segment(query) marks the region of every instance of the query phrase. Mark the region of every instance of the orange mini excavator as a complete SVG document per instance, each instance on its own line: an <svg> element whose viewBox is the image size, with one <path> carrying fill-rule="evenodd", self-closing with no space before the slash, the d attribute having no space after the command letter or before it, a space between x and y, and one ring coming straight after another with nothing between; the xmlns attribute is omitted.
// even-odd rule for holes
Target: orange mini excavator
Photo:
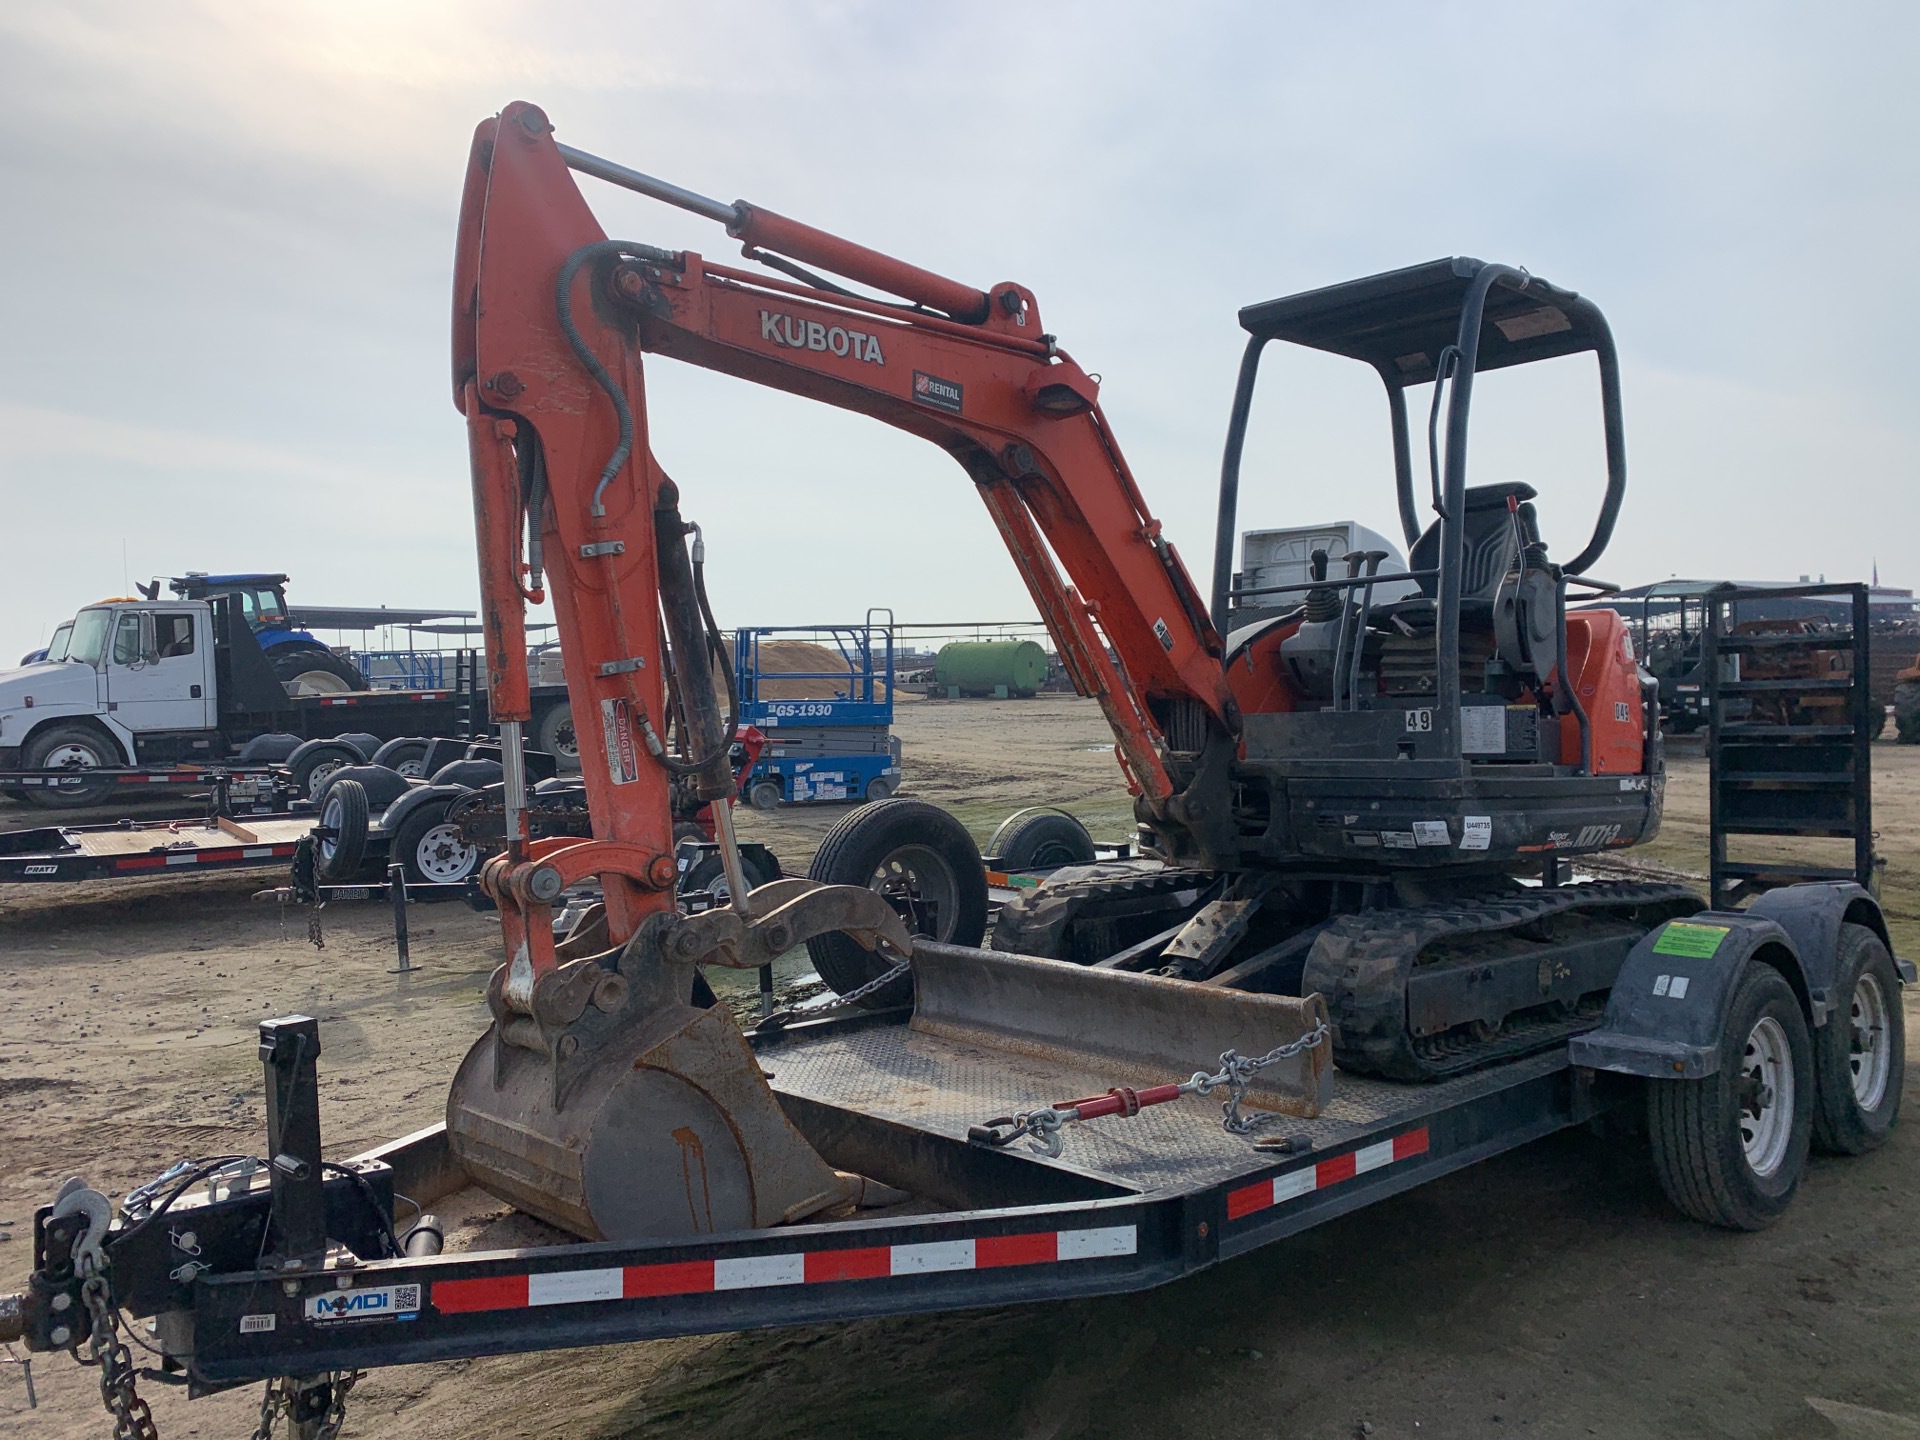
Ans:
<svg viewBox="0 0 1920 1440"><path fill-rule="evenodd" d="M757 966L804 941L835 988L897 1006L911 966L916 1022L1035 1047L1093 1045L1155 1073L1234 1048L1255 1055L1301 1041L1299 1058L1262 1074L1266 1105L1311 1115L1327 1098L1332 1066L1406 1081L1442 1076L1549 1046L1598 1020L1600 1003L1634 942L1699 900L1676 886L1560 882L1565 859L1648 839L1660 820L1662 774L1654 700L1617 615L1567 612L1567 597L1605 548L1626 484L1617 366L1606 322L1591 301L1508 266L1451 258L1243 309L1249 343L1231 413L1211 600L1202 595L1148 507L1099 403L1099 385L1049 334L1028 288L956 283L745 202L720 203L558 143L542 110L515 103L475 134L454 275L454 396L469 425L492 708L511 761L528 712L523 606L552 595L593 821L591 838L528 840L524 776L508 766L506 848L483 877L501 910L507 955L488 992L495 1022L463 1063L449 1100L448 1137L466 1171L498 1194L583 1236L619 1238L768 1225L853 1197L862 1182L827 1166L787 1120L726 1008L702 1002L701 965ZM789 879L748 891L729 822L729 718L703 657L718 641L678 491L650 450L642 357L651 352L871 416L949 451L1000 531L1075 684L1109 719L1150 862L1069 870L1003 911L989 951L956 895L979 878L946 874L944 889ZM1405 551L1314 548L1297 582L1232 584L1240 459L1260 353L1275 340L1348 356L1374 368L1387 388ZM1466 426L1479 371L1584 352L1598 360L1608 479L1594 535L1569 564L1551 560L1528 485L1468 485ZM604 236L575 182L578 173L670 203L722 224L755 270ZM732 900L698 916L676 910L671 810L676 789L712 803ZM594 875L605 888L604 914L557 942L549 906L570 884ZM1417 495L1406 392L1430 385L1429 494ZM909 825L903 800L858 811L859 826ZM936 851L905 832L894 854Z"/></svg>

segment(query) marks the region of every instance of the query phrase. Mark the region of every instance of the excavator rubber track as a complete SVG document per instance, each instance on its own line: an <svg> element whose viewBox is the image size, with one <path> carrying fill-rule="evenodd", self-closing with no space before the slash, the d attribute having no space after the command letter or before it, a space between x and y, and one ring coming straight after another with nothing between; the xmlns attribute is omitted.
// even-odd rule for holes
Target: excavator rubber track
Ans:
<svg viewBox="0 0 1920 1440"><path fill-rule="evenodd" d="M1547 1049L1600 1022L1599 996L1637 938L1666 920L1700 910L1699 894L1677 884L1609 881L1506 892L1443 904L1369 911L1335 918L1315 942L1306 964L1301 989L1323 993L1332 1012L1335 1064L1350 1073L1411 1081L1433 1081ZM1519 958L1534 965L1537 992L1499 1015L1441 1028L1447 997L1498 984L1498 970L1513 963L1520 940ZM1416 988L1433 991L1442 1003L1427 1008L1429 1025L1422 1027ZM1569 940L1564 931L1586 931Z"/></svg>

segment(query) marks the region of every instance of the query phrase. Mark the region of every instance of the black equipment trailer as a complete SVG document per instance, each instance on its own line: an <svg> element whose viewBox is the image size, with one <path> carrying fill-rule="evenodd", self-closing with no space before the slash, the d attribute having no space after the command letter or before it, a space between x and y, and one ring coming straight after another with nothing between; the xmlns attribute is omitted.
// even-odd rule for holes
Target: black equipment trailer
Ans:
<svg viewBox="0 0 1920 1440"><path fill-rule="evenodd" d="M1687 1144L1740 1148L1743 1122L1785 1108L1784 1159L1770 1214L1742 1213L1742 1196L1675 1196L1699 1217L1743 1226L1766 1222L1790 1199L1816 1111L1835 1107L1817 1036L1847 1036L1847 997L1836 992L1848 954L1887 944L1877 903L1851 881L1775 889L1744 911L1710 911L1662 926L1639 943L1614 987L1603 1022L1567 1045L1428 1085L1335 1076L1331 1099L1314 1119L1282 1116L1247 1135L1223 1129L1219 1103L1196 1095L1158 1105L1125 1063L1030 1055L936 1033L906 1009L854 1012L750 1033L786 1115L830 1162L910 1194L906 1202L814 1223L645 1243L556 1241L528 1249L440 1253L440 1226L419 1212L455 1202L467 1183L439 1125L338 1165L321 1160L317 1021L296 1015L260 1026L270 1125L263 1160L187 1162L131 1198L116 1218L105 1198L74 1183L34 1220L36 1273L25 1295L0 1299L0 1339L22 1334L32 1349L114 1350L119 1312L158 1317L160 1342L196 1393L281 1376L320 1414L352 1371L370 1366L1135 1290L1167 1282L1619 1107L1647 1107L1664 1173ZM1755 981L1784 978L1797 1003L1786 1028L1800 1043L1779 1093L1762 1095L1741 1057ZM1111 1101L1116 1113L1059 1127L1060 1154L1008 1123L1076 1095ZM1880 1081L1898 1095L1898 1022L1866 1042L1881 1047ZM916 965L966 965L963 947L918 946ZM1915 972L1903 961L1887 999ZM1694 1128L1671 1118L1691 1105Z"/></svg>

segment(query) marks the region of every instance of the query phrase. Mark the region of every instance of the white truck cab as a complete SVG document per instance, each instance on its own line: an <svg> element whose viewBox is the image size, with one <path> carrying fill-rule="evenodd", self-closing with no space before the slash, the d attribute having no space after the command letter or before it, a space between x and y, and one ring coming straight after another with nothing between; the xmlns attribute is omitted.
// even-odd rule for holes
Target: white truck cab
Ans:
<svg viewBox="0 0 1920 1440"><path fill-rule="evenodd" d="M62 647L50 647L48 659L0 673L0 769L12 762L30 768L67 763L56 757L39 755L51 733L82 727L107 733L122 751L118 757L99 757L90 763L127 764L138 762L142 739L164 733L209 730L217 725L216 673L211 608L203 601L108 601L79 610Z"/></svg>

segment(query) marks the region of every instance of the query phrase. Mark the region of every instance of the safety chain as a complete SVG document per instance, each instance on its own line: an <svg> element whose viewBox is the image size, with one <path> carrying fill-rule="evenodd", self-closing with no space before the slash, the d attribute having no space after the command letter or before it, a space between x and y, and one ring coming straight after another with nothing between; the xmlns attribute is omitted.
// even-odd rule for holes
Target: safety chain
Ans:
<svg viewBox="0 0 1920 1440"><path fill-rule="evenodd" d="M296 846L290 868L290 887L294 900L308 906L308 941L318 950L324 950L325 946L321 914L326 902L320 888L314 839L311 835L302 837Z"/></svg>
<svg viewBox="0 0 1920 1440"><path fill-rule="evenodd" d="M1115 1115L1125 1118L1137 1116L1141 1109L1191 1095L1205 1096L1224 1088L1229 1096L1222 1104L1222 1128L1236 1135L1247 1135L1276 1117L1270 1114L1242 1115L1240 1107L1255 1077L1265 1068L1325 1044L1332 1032L1328 1023L1322 1020L1313 1030L1295 1040L1279 1045L1260 1057L1245 1057L1232 1050L1222 1053L1217 1073L1195 1072L1188 1081L1136 1090L1130 1087L1115 1087L1102 1096L1089 1097L990 1120L969 1128L970 1141L999 1149L1027 1136L1032 1150L1056 1158L1064 1152L1062 1129L1066 1123Z"/></svg>
<svg viewBox="0 0 1920 1440"><path fill-rule="evenodd" d="M804 1018L811 1020L833 1015L886 988L911 972L911 959L903 959L872 980L836 997L832 1004L806 1013ZM758 1023L757 1030L764 1033L776 1032L803 1016L791 1008L767 1014ZM883 954L892 948L883 939L879 944Z"/></svg>
<svg viewBox="0 0 1920 1440"><path fill-rule="evenodd" d="M300 1432L298 1410L302 1388L290 1377L277 1377L268 1381L263 1389L258 1422L250 1440L271 1440L278 1416L284 1412L289 1416L290 1434L302 1440L336 1440L344 1422L347 1395L364 1372L353 1370L329 1372L324 1378L329 1387L329 1399L317 1428L309 1432Z"/></svg>
<svg viewBox="0 0 1920 1440"><path fill-rule="evenodd" d="M83 1255L77 1264L82 1274L81 1298L89 1313L91 1324L88 1345L91 1357L86 1363L99 1365L102 1403L114 1418L114 1440L158 1440L158 1433L148 1403L135 1392L136 1373L130 1348L119 1338L119 1318L105 1276L96 1270L92 1258Z"/></svg>

